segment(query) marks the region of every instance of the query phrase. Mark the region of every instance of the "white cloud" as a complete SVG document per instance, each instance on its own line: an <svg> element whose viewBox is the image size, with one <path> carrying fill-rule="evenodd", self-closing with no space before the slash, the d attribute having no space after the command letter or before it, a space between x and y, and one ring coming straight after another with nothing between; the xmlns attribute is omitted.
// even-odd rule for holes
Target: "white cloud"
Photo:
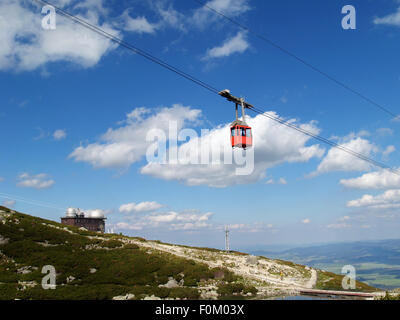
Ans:
<svg viewBox="0 0 400 320"><path fill-rule="evenodd" d="M154 202L142 202L137 204L135 203L130 203L124 204L120 206L119 211L125 213L134 213L145 212L154 211L159 209L164 206L158 203L153 201Z"/></svg>
<svg viewBox="0 0 400 320"><path fill-rule="evenodd" d="M158 2L155 7L156 7L156 12L160 15L161 19L161 20L158 24L159 29L160 28L165 27L170 27L175 28L184 32L186 31L186 29L185 25L191 23L191 19L188 20L185 16L185 15L175 10L171 4L167 7L162 2Z"/></svg>
<svg viewBox="0 0 400 320"><path fill-rule="evenodd" d="M311 223L311 220L307 218L303 220L302 221L303 224L307 224Z"/></svg>
<svg viewBox="0 0 400 320"><path fill-rule="evenodd" d="M393 135L393 130L389 128L380 128L376 130L379 135L382 136L389 136Z"/></svg>
<svg viewBox="0 0 400 320"><path fill-rule="evenodd" d="M104 134L99 142L76 148L69 156L79 162L87 162L97 168L127 168L132 164L142 159L145 155L148 147L154 143L146 141L146 136L149 131L153 129L157 129L167 133L169 129L169 125L171 121L176 121L178 131L185 125L198 121L201 115L201 111L197 109L193 109L176 104L169 108L162 108L156 113L152 113L150 109L142 108L136 109L127 115L126 120L122 122L120 127L116 129L110 129Z"/></svg>
<svg viewBox="0 0 400 320"><path fill-rule="evenodd" d="M158 28L157 24L153 24L148 21L146 17L142 16L132 18L129 13L130 9L126 9L120 18L122 28L126 31L140 33L138 34L147 33L151 34L155 33L156 29Z"/></svg>
<svg viewBox="0 0 400 320"><path fill-rule="evenodd" d="M280 178L278 182L278 184L284 185L288 184L287 183L286 179L282 178Z"/></svg>
<svg viewBox="0 0 400 320"><path fill-rule="evenodd" d="M82 210L84 213L90 216L92 214L97 214L95 215L103 214L101 215L105 216L111 213L112 212L111 210L95 209L85 209L87 210Z"/></svg>
<svg viewBox="0 0 400 320"><path fill-rule="evenodd" d="M53 138L56 140L61 140L66 138L66 134L67 135L65 130L59 129L57 130L53 133Z"/></svg>
<svg viewBox="0 0 400 320"><path fill-rule="evenodd" d="M0 17L7 17L7 19L0 19L0 70L15 70L20 71L33 70L51 62L66 61L74 63L86 68L96 65L105 54L117 46L113 43L97 34L58 15L56 30L42 30L41 21L45 15L41 15L38 7L30 8L26 1L20 0L2 0L0 4ZM85 10L79 9L81 13L79 16L113 34L117 35L117 31L105 23L99 25L99 10L89 4ZM62 6L71 2L61 0L58 4ZM95 2L102 3L100 0ZM82 3L87 3L87 0Z"/></svg>
<svg viewBox="0 0 400 320"><path fill-rule="evenodd" d="M387 25L400 26L400 6L395 13L389 14L383 17L379 18L377 17L373 20L374 24L379 25Z"/></svg>
<svg viewBox="0 0 400 320"><path fill-rule="evenodd" d="M178 148L178 164L169 164L149 163L141 169L141 173L149 175L166 180L177 180L191 186L198 185L206 185L212 187L225 187L231 185L253 183L265 178L267 169L283 163L307 162L314 157L322 157L324 150L318 145L305 146L311 138L294 130L281 125L259 114L254 118L248 117L246 121L253 128L254 148L254 169L252 173L247 175L237 175L236 169L239 167L235 164L224 164L222 160L227 160L223 151L227 150L229 155L240 153L236 148L233 152L230 143L230 124L220 126L212 130L207 134L182 144ZM213 160L218 159L213 164L190 164L189 160L192 156L200 161L201 155L209 150L211 155L216 155ZM317 134L320 130L312 123L302 124L297 123L302 128ZM275 112L269 112L271 116L278 117ZM292 118L291 123L296 123Z"/></svg>
<svg viewBox="0 0 400 320"><path fill-rule="evenodd" d="M225 151L232 161L232 155L242 154L240 150L232 150L230 143L230 133L229 124L221 125L213 129L208 133L179 144L177 150L177 161L166 164L155 162L148 162L139 172L166 180L177 180L189 185L206 185L214 187L225 187L229 185L252 183L265 177L267 169L283 163L307 162L314 157L322 157L324 150L318 145L306 145L310 138L296 131L274 122L263 116L259 115L254 118L247 117L248 123L253 127L254 147L254 170L252 174L245 176L236 175L238 166L234 163L224 165ZM150 145L155 143L146 141L146 135L152 129L160 129L168 138L169 132L169 123L176 120L178 132L189 124L196 125L200 122L201 111L180 105L175 105L171 108L163 108L155 112L145 108L138 108L129 113L124 121L120 122L118 128L108 130L98 142L76 148L69 156L76 161L89 163L96 168L127 168L132 164L143 159ZM204 151L208 152L216 161L210 164L194 164L189 160L196 157L199 163L205 163L200 161ZM317 134L319 130L312 122L298 125ZM286 180L281 178L278 183L285 184ZM273 116L278 117L274 112L269 112ZM167 149L167 156L171 150ZM292 118L291 123L296 123Z"/></svg>
<svg viewBox="0 0 400 320"><path fill-rule="evenodd" d="M395 151L396 151L396 150L395 146L391 145L389 146L384 150L382 154L383 154L384 157L387 157L388 156Z"/></svg>
<svg viewBox="0 0 400 320"><path fill-rule="evenodd" d="M2 203L2 205L9 208L13 208L15 206L16 202L15 200L4 200Z"/></svg>
<svg viewBox="0 0 400 320"><path fill-rule="evenodd" d="M264 222L256 222L252 223L241 223L229 225L229 230L232 230L236 232L247 233L258 233L267 231L272 232L270 231L275 232L277 231L272 224ZM216 229L222 230L226 227L224 226L217 226Z"/></svg>
<svg viewBox="0 0 400 320"><path fill-rule="evenodd" d="M378 209L400 208L400 189L394 190L388 190L382 194L375 196L367 194L358 199L350 201L346 204L349 207L355 208L366 207Z"/></svg>
<svg viewBox="0 0 400 320"><path fill-rule="evenodd" d="M349 223L350 219L351 220L349 216L344 216L340 218L334 223L326 226L329 229L343 229L350 228L351 226Z"/></svg>
<svg viewBox="0 0 400 320"><path fill-rule="evenodd" d="M319 165L316 171L310 174L310 176L313 176L334 171L367 171L371 169L371 164L337 148L331 148ZM340 145L346 148L369 157L370 157L372 153L377 151L376 146L367 140L360 137L356 137L349 141L348 142L340 143Z"/></svg>
<svg viewBox="0 0 400 320"><path fill-rule="evenodd" d="M281 178L277 181L276 181L273 179L271 179L267 180L266 184L270 184L271 185L275 184L286 185L287 183L286 179L282 178Z"/></svg>
<svg viewBox="0 0 400 320"><path fill-rule="evenodd" d="M340 180L340 184L344 186L349 188L362 189L391 189L400 188L400 175L392 172L388 170L380 170L373 172L367 173L359 177L350 179L344 179Z"/></svg>
<svg viewBox="0 0 400 320"><path fill-rule="evenodd" d="M48 178L48 175L43 173L42 174L32 175L28 173L23 173L18 176L19 183L18 181L17 186L22 187L40 189L45 189L50 187L56 182L53 180Z"/></svg>
<svg viewBox="0 0 400 320"><path fill-rule="evenodd" d="M208 49L204 59L208 59L226 57L231 55L235 53L242 53L246 51L249 47L249 45L246 39L246 33L242 32L238 32L237 35L224 41L224 42L221 46L215 47L211 49Z"/></svg>
<svg viewBox="0 0 400 320"><path fill-rule="evenodd" d="M173 211L169 211L171 212L154 213L142 216L132 216L129 221L120 222L115 225L116 229L125 230L138 230L156 228L161 228L176 231L181 230L186 231L197 230L211 227L209 221L213 213L202 213L198 214L190 213L180 213Z"/></svg>
<svg viewBox="0 0 400 320"><path fill-rule="evenodd" d="M211 0L207 2L206 1L206 5L232 18L241 15L251 9L248 4L249 0ZM191 20L199 27L203 27L208 24L215 21L220 18L214 13L204 6L195 11L193 16Z"/></svg>

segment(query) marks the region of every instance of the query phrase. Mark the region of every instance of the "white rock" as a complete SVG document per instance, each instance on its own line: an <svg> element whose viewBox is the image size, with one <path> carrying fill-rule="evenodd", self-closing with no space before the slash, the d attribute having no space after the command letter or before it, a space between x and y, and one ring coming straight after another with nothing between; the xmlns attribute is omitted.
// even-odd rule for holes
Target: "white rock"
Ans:
<svg viewBox="0 0 400 320"><path fill-rule="evenodd" d="M8 243L9 241L10 240L6 238L1 235L0 236L0 245L3 245Z"/></svg>
<svg viewBox="0 0 400 320"><path fill-rule="evenodd" d="M162 300L162 299L153 295L152 296L148 296L143 299L144 300Z"/></svg>
<svg viewBox="0 0 400 320"><path fill-rule="evenodd" d="M112 298L112 300L131 300L135 298L135 295L133 294L127 294L124 296L117 296Z"/></svg>
<svg viewBox="0 0 400 320"><path fill-rule="evenodd" d="M22 267L18 269L17 268L17 273L22 274L26 274L31 273L30 266L25 266L23 267Z"/></svg>
<svg viewBox="0 0 400 320"><path fill-rule="evenodd" d="M247 264L256 265L258 264L258 258L255 256L247 256L246 258L246 262Z"/></svg>
<svg viewBox="0 0 400 320"><path fill-rule="evenodd" d="M174 278L170 279L167 283L163 285L159 285L159 287L163 287L171 289L171 288L175 288L179 287L179 286L178 282L174 279L172 279Z"/></svg>

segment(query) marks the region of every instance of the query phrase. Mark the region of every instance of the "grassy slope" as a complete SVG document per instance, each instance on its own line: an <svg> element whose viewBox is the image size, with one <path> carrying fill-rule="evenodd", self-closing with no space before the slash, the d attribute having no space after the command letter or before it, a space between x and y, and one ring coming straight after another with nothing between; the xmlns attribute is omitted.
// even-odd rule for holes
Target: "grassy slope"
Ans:
<svg viewBox="0 0 400 320"><path fill-rule="evenodd" d="M0 299L110 299L115 296L130 293L134 294L138 299L152 295L162 298L187 298L192 299L199 298L198 284L203 281L215 282L223 295L228 295L233 292L246 293L255 289L237 283L239 278L227 270L222 270L226 276L223 281L214 279L219 270L210 268L204 264L160 252L139 247L135 245L124 245L116 235L101 235L109 240L98 239L97 234L62 225L54 222L15 212L11 213L7 208L0 207L9 217L0 222L0 235L8 240L8 244L0 244ZM40 271L44 265L53 265L57 272L57 290L43 290L40 284L44 275ZM167 283L169 277L174 277L176 281L184 280L184 287L169 289L158 286ZM23 275L21 267L28 267L30 272ZM38 284L32 289L26 284L33 281ZM66 281L69 276L75 277L73 281ZM94 267L98 271L94 273L89 272ZM67 233L65 229L73 231Z"/></svg>
<svg viewBox="0 0 400 320"><path fill-rule="evenodd" d="M0 206L0 211L6 211L7 218L0 215L0 236L8 239L8 244L0 244L0 299L110 299L115 296L131 293L138 299L153 295L162 298L183 298L196 299L200 297L199 286L205 283L216 285L221 298L233 297L237 298L249 292L256 293L256 289L241 278L224 268L211 269L205 264L163 252L120 242L122 236L106 234L102 235L59 224L55 222L15 212ZM317 288L340 290L342 277L335 274L318 271ZM57 290L43 290L40 284L44 275L40 271L44 265L53 265L57 272ZM170 276L178 281L183 280L185 284L180 288L169 289L158 286L167 283ZM281 264L290 266L302 273L307 279L311 273L303 266L284 261L276 261ZM377 290L358 281L357 291L375 291ZM29 273L21 273L23 267L29 267ZM204 250L219 253L216 249L203 248ZM224 273L224 280L216 279L222 272ZM34 287L28 287L31 282L36 283ZM66 280L71 276L75 277L73 281ZM144 243L146 239L134 238ZM94 274L89 271L93 268L97 270Z"/></svg>
<svg viewBox="0 0 400 320"><path fill-rule="evenodd" d="M336 290L341 291L343 290L342 285L343 275L339 275L334 273L320 270L318 270L318 276L317 280L316 289L327 290ZM379 290L365 283L356 280L356 288L353 290L350 289L349 291L364 292L375 292Z"/></svg>

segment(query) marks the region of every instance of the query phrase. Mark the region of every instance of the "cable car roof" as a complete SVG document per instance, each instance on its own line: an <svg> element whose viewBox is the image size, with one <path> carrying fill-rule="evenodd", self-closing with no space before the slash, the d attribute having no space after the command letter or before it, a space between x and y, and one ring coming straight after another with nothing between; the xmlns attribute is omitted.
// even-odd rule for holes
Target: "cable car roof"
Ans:
<svg viewBox="0 0 400 320"><path fill-rule="evenodd" d="M231 127L236 126L243 126L248 127L250 128L248 124L245 122L241 120L235 120L231 125Z"/></svg>

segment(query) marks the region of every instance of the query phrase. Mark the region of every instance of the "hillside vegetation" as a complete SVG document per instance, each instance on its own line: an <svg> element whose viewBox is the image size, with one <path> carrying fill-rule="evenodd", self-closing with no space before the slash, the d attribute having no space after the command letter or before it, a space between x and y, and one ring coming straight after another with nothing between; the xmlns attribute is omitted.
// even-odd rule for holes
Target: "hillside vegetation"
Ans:
<svg viewBox="0 0 400 320"><path fill-rule="evenodd" d="M316 270L284 261L278 261L260 257L254 257L235 252L228 253L214 249L170 245L155 241L110 234L99 234L13 211L0 206L0 299L183 299L204 299L259 298L276 295L293 293L302 288L314 288L318 283ZM44 290L41 284L43 277L42 268L47 265L55 266L56 274L56 290ZM371 291L375 289L359 283L358 290ZM333 274L327 279L322 279L324 286L337 276Z"/></svg>

